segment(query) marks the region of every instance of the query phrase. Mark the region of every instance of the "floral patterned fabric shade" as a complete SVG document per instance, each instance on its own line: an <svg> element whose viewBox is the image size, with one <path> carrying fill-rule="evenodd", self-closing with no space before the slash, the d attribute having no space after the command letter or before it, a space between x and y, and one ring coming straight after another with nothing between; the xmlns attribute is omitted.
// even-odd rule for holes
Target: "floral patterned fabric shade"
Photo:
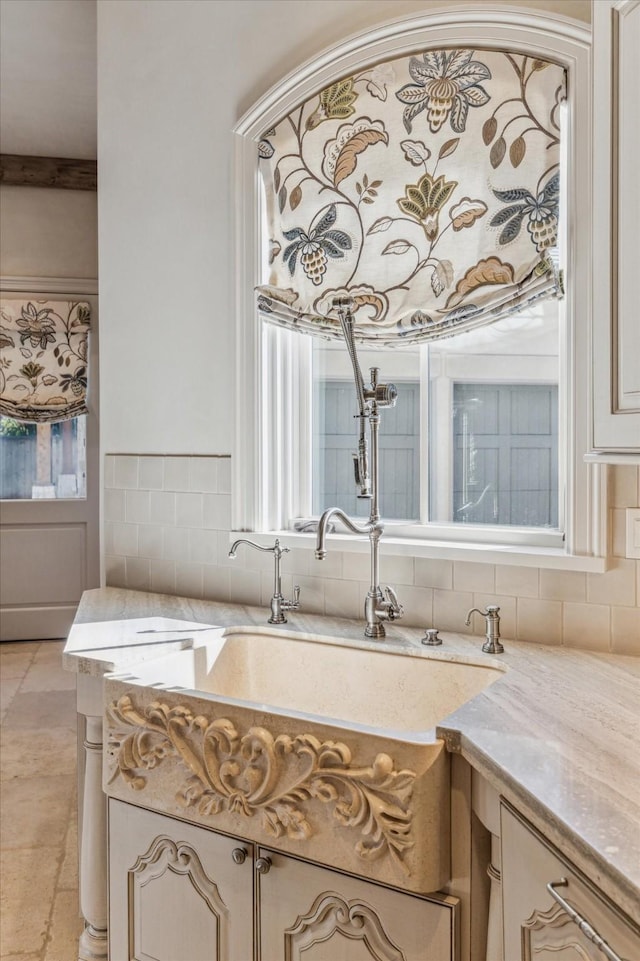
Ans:
<svg viewBox="0 0 640 961"><path fill-rule="evenodd" d="M560 176L560 105L565 96L565 69L551 62L504 51L477 49L451 49L422 52L383 63L337 82L299 106L263 136L259 144L269 242L269 282L257 288L259 308L267 320L324 337L342 337L332 299L349 294L353 299L357 339L372 345L397 345L447 336L498 319L539 298L559 294L556 250Z"/></svg>
<svg viewBox="0 0 640 961"><path fill-rule="evenodd" d="M1 299L0 304L0 414L22 421L43 423L64 421L86 413L88 338L90 323L90 305L85 302L10 300Z"/></svg>

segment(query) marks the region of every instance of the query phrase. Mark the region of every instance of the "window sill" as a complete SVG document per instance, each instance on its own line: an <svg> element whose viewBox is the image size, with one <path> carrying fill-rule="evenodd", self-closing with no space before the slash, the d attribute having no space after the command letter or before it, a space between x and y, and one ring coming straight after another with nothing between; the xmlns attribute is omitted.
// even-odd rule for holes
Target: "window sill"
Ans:
<svg viewBox="0 0 640 961"><path fill-rule="evenodd" d="M483 544L464 542L449 543L444 541L395 537L384 534L380 543L381 552L394 556L408 556L431 559L517 566L595 573L604 573L608 566L606 557L571 555L560 549L525 547L513 545ZM274 538L278 538L282 547L314 551L316 535L312 533L282 530L267 532L250 532L246 535L262 546L272 546ZM349 534L332 533L327 537L327 547L345 553L369 553L369 539ZM230 543L239 536L243 536L243 532L232 531L229 536Z"/></svg>

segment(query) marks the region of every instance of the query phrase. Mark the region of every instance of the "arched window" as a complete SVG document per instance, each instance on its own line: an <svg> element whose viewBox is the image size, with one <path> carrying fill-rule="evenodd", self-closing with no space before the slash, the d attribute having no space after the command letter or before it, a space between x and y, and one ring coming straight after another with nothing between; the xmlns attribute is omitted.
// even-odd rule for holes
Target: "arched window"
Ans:
<svg viewBox="0 0 640 961"><path fill-rule="evenodd" d="M563 18L501 10L455 11L402 20L353 38L301 67L265 96L237 126L237 213L238 430L234 463L240 483L234 485L234 528L295 531L330 505L354 514L362 513L352 484L351 449L357 442L352 417L357 411L344 344L290 332L299 326L331 336L330 295L348 291L357 301L356 322L362 321L361 367L375 366L400 389L397 409L381 414L381 502L387 537L411 538L412 549L438 553L434 543L502 545L510 550L585 555L601 553L599 546L573 519L598 516L597 474L581 462L586 443L586 369L589 310L590 206L589 30ZM566 294L557 299L560 269L565 276Z"/></svg>

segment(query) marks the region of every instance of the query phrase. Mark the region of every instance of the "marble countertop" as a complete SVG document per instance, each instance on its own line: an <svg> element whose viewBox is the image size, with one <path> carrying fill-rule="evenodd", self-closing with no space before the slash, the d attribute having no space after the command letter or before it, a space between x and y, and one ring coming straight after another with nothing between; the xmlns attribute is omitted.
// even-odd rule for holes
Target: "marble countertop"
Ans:
<svg viewBox="0 0 640 961"><path fill-rule="evenodd" d="M451 751L458 752L632 919L640 923L640 658L606 655L503 639L506 653L495 659L507 670L501 678L443 721L436 729ZM210 626L266 625L266 609L110 588L84 592L62 659L67 670L96 676L191 645L191 639ZM363 642L361 621L291 612L285 629ZM481 637L442 632L443 645L436 649L437 657L481 657ZM376 647L396 651L401 648L426 654L431 650L420 644L421 631L390 624L386 640Z"/></svg>

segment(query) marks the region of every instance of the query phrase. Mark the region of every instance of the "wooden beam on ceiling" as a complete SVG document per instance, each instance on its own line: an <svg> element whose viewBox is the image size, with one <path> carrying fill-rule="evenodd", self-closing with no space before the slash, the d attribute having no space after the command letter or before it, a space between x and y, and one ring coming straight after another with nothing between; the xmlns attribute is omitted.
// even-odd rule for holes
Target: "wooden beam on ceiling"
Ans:
<svg viewBox="0 0 640 961"><path fill-rule="evenodd" d="M97 162L93 160L72 159L0 154L0 182L9 185L30 186L92 191L97 191Z"/></svg>

